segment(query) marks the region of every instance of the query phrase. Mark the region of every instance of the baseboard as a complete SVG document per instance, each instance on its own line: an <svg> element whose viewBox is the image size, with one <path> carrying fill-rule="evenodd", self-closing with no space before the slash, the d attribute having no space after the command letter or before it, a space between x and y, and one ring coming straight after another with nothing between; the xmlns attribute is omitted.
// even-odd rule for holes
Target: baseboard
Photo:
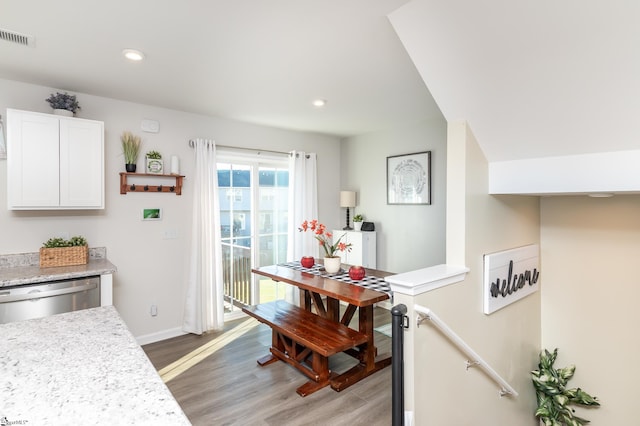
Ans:
<svg viewBox="0 0 640 426"><path fill-rule="evenodd" d="M179 336L186 334L179 326L175 328L169 329L136 337L136 339L139 345L144 345Z"/></svg>

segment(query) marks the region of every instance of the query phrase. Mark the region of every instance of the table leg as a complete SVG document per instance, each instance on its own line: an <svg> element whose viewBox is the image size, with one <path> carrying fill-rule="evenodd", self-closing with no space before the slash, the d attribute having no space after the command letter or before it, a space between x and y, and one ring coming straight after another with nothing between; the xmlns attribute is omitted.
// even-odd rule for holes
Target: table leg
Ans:
<svg viewBox="0 0 640 426"><path fill-rule="evenodd" d="M340 322L340 303L338 299L328 297L326 301L327 318L335 322Z"/></svg>

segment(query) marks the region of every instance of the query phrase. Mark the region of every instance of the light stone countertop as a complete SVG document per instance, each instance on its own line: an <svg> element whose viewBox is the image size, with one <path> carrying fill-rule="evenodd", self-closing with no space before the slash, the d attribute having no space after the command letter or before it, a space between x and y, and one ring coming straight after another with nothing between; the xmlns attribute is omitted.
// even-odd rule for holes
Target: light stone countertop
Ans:
<svg viewBox="0 0 640 426"><path fill-rule="evenodd" d="M6 420L7 424L50 425L191 425L182 410L113 306L104 306L36 319L0 325L0 422Z"/></svg>
<svg viewBox="0 0 640 426"><path fill-rule="evenodd" d="M0 288L19 285L23 285L93 276L114 273L117 269L113 264L106 259L106 250L103 248L91 248L88 263L83 265L40 268L39 263L39 253L28 253L12 255L0 255Z"/></svg>

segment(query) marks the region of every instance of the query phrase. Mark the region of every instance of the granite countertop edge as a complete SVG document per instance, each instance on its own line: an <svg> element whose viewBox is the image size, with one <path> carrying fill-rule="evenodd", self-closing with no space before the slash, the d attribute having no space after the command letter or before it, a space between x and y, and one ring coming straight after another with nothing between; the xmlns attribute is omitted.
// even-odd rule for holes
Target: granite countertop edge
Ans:
<svg viewBox="0 0 640 426"><path fill-rule="evenodd" d="M106 250L96 249L90 249L90 255L88 264L68 266L40 268L39 263L39 256L35 253L28 253L13 255L0 255L0 288L21 285L26 285L54 281L86 277L113 273L118 270L106 257Z"/></svg>

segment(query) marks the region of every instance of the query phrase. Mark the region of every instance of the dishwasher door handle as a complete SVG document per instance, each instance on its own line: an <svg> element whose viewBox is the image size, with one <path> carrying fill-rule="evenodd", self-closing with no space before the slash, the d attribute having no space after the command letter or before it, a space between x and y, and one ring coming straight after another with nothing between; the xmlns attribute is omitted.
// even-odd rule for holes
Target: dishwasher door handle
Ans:
<svg viewBox="0 0 640 426"><path fill-rule="evenodd" d="M11 291L0 291L0 304L3 303L37 299L73 293L76 293L97 288L97 282L91 282L80 286L74 286L65 288L46 291L39 291L31 293L11 295Z"/></svg>

